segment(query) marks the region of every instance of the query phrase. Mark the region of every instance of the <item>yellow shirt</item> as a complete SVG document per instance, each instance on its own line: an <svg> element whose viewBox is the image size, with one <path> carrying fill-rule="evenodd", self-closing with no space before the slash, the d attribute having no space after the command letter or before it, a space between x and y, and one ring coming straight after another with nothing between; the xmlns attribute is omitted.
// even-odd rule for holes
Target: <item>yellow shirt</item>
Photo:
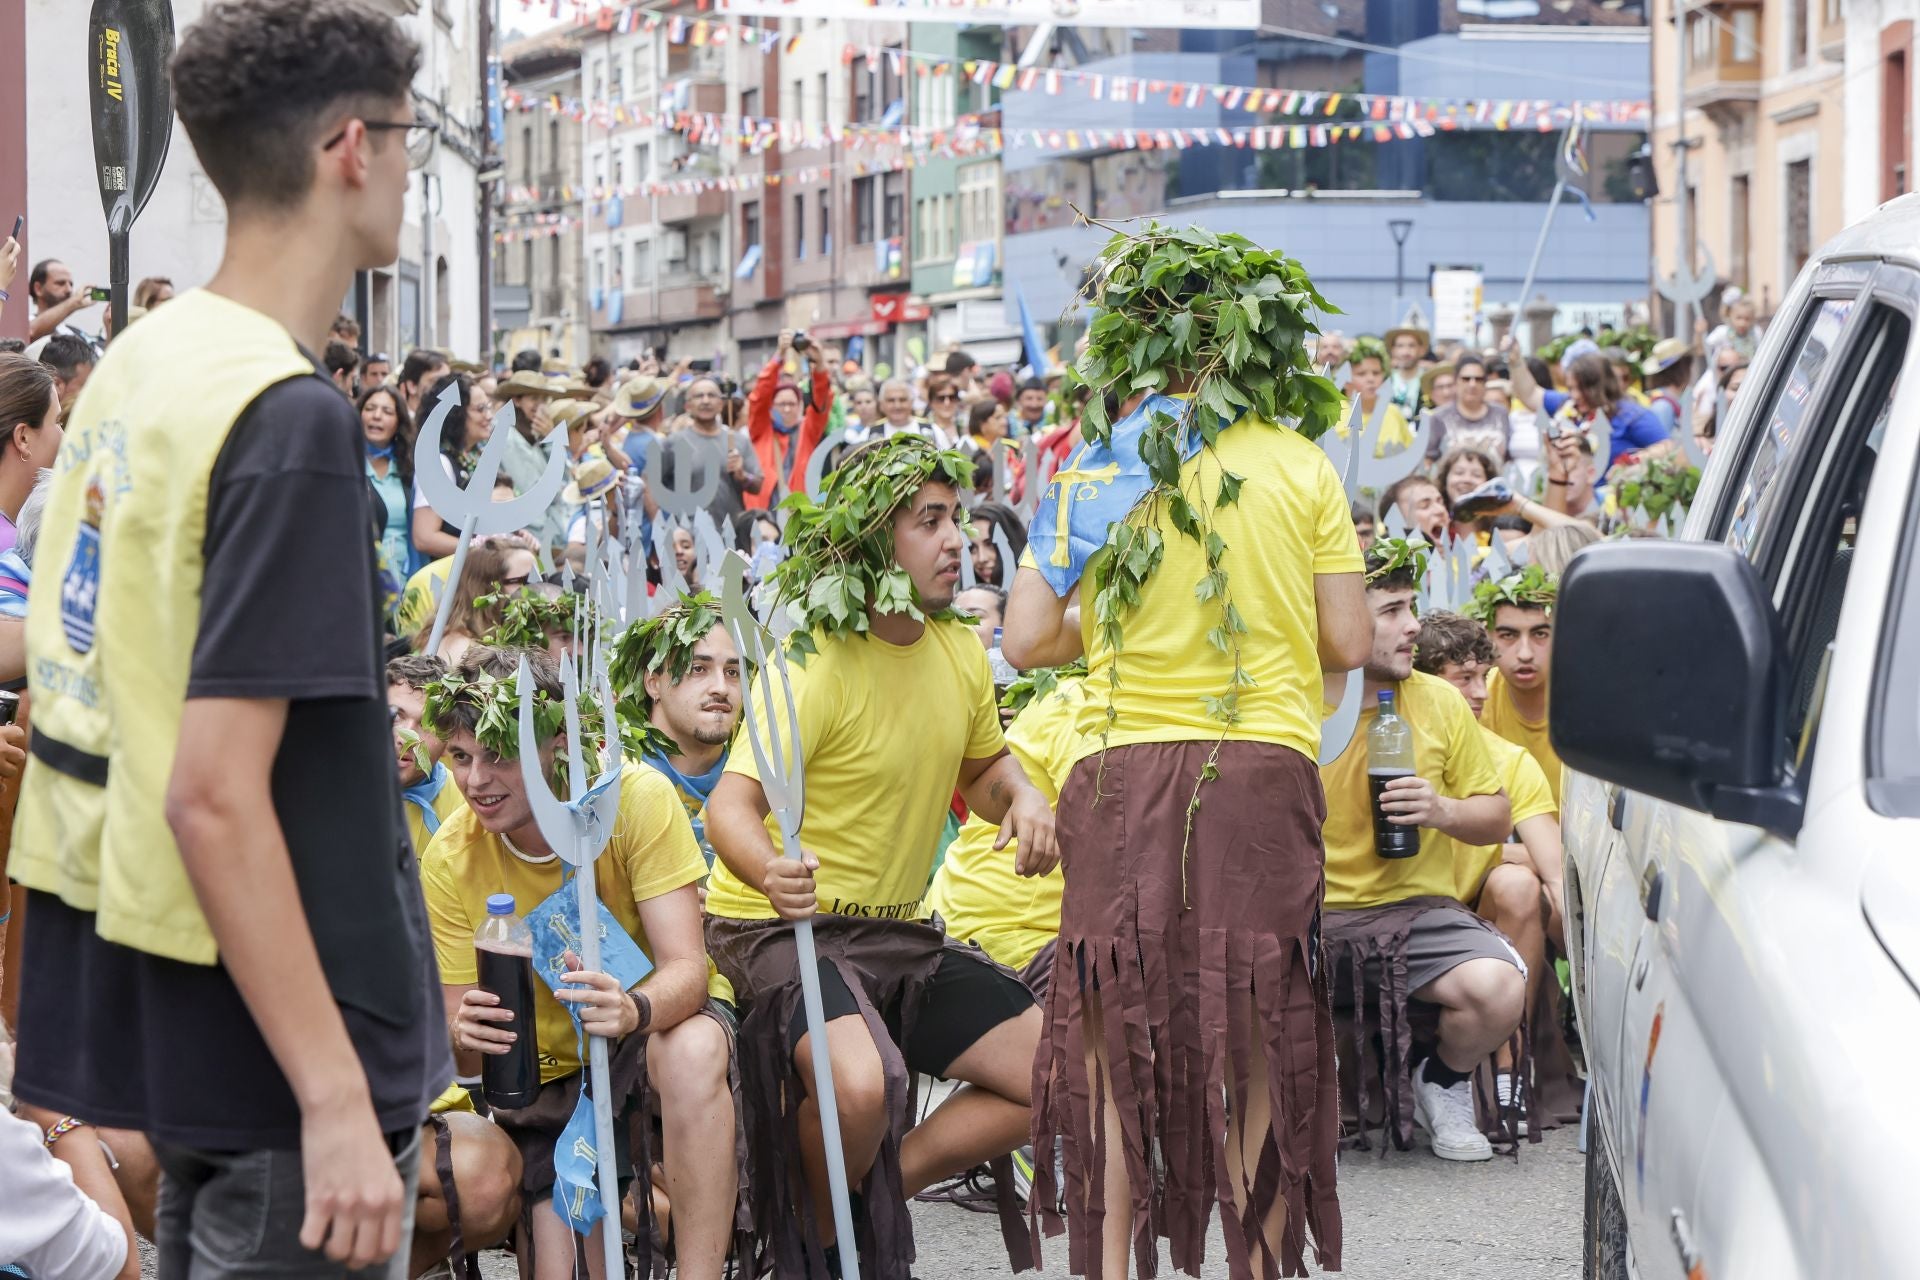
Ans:
<svg viewBox="0 0 1920 1280"><path fill-rule="evenodd" d="M952 622L932 622L913 645L899 646L871 637L820 640L819 652L791 670L804 764L803 845L818 858L817 899L822 913L916 921L926 918L925 896L935 854L962 760L995 757L1004 747L986 651L971 627ZM705 907L709 916L766 920L777 915L764 895L716 860ZM726 771L759 780L755 754L743 747L730 753ZM766 823L777 853L781 850L777 815L770 812Z"/></svg>
<svg viewBox="0 0 1920 1280"><path fill-rule="evenodd" d="M1534 817L1557 815L1558 809L1544 775L1535 761L1524 749L1503 739L1482 725L1482 736L1511 807L1511 826L1516 830L1522 822ZM1476 902L1488 873L1503 859L1503 845L1469 846L1455 841L1455 862L1458 881L1457 897L1466 904Z"/></svg>
<svg viewBox="0 0 1920 1280"><path fill-rule="evenodd" d="M1276 743L1314 757L1319 749L1322 693L1314 576L1362 572L1362 559L1343 486L1323 450L1292 430L1249 418L1221 434L1213 454L1203 451L1183 466L1189 494L1197 491L1227 549L1223 562L1234 602L1249 631L1238 637L1242 664L1255 685L1239 690L1239 721L1224 731L1228 739ZM1100 636L1091 600L1084 598L1081 617L1093 696L1081 704L1076 760L1107 746L1216 739L1225 726L1208 714L1205 700L1228 691L1233 661L1205 639L1220 620L1215 602L1196 603L1195 587L1205 576L1205 552L1198 543L1163 523L1163 560L1140 593L1140 605L1125 616L1119 658ZM1237 503L1220 509L1214 506L1223 467L1245 478ZM1109 731L1106 721L1110 672L1117 660L1122 678L1110 695L1116 716Z"/></svg>
<svg viewBox="0 0 1920 1280"><path fill-rule="evenodd" d="M1375 458L1385 458L1390 451L1404 450L1414 444L1414 433L1406 417L1397 405L1388 400L1383 411L1379 402L1387 398L1384 386L1376 400L1375 411L1381 413L1381 420L1376 439ZM1356 392L1348 397L1349 407L1334 428L1342 440L1349 435L1348 418L1358 397ZM1362 424L1363 433L1371 416L1363 413Z"/></svg>
<svg viewBox="0 0 1920 1280"><path fill-rule="evenodd" d="M1419 853L1410 858L1382 859L1375 850L1367 772L1367 734L1378 717L1377 701L1369 697L1350 745L1333 764L1320 768L1328 815L1323 828L1326 881L1325 904L1328 909L1354 909L1391 903L1418 896L1457 897L1459 882L1455 841L1437 830L1421 828ZM1501 781L1469 705L1454 686L1437 677L1415 672L1397 687L1396 713L1412 727L1417 775L1429 781L1441 796L1457 799L1500 792Z"/></svg>
<svg viewBox="0 0 1920 1280"><path fill-rule="evenodd" d="M1532 722L1522 717L1514 703L1503 673L1497 670L1489 674L1487 681L1488 696L1482 712L1482 723L1502 738L1526 749L1538 764L1547 781L1557 812L1561 801L1563 766L1551 744L1547 719Z"/></svg>
<svg viewBox="0 0 1920 1280"><path fill-rule="evenodd" d="M486 899L494 893L512 893L518 914L525 916L561 887L566 867L557 857L534 863L511 848L504 838L486 832L470 809L463 808L439 828L422 861L421 876L442 982L454 986L478 982L473 936L486 917ZM622 774L619 817L613 834L594 867L599 898L650 961L653 954L636 904L697 882L707 872L683 809L670 784L654 770L630 761ZM536 1027L543 1084L581 1068L571 1017L543 982L535 980ZM731 1001L731 987L709 967L709 995Z"/></svg>
<svg viewBox="0 0 1920 1280"><path fill-rule="evenodd" d="M977 944L994 960L1018 972L1059 932L1063 883L1058 867L1044 877L1020 877L1015 870L1017 842L995 851L998 825L971 814L950 846L928 893L928 907L943 918L952 937ZM1073 763L1080 732L1076 723L1080 707L1089 698L1084 677L1061 681L1055 692L1026 706L1006 731L1007 745L1037 789L1054 805Z"/></svg>
<svg viewBox="0 0 1920 1280"><path fill-rule="evenodd" d="M417 858L423 857L433 834L427 830L425 815L420 806L409 799L402 798L411 845ZM450 772L431 805L442 826L457 812L465 810L464 796ZM438 768L445 768L444 764L438 764Z"/></svg>
<svg viewBox="0 0 1920 1280"><path fill-rule="evenodd" d="M402 594L396 617L396 634L402 637L410 638L431 625L435 616L436 605L434 593L436 582L444 590L451 567L452 557L448 556L428 563L409 577Z"/></svg>

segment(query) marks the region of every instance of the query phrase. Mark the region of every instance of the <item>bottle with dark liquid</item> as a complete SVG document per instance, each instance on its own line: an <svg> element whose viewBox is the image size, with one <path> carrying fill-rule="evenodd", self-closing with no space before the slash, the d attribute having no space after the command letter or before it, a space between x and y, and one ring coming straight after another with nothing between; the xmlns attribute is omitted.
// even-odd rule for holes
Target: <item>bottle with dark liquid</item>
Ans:
<svg viewBox="0 0 1920 1280"><path fill-rule="evenodd" d="M1421 833L1419 827L1394 824L1382 810L1381 798L1384 788L1396 778L1415 776L1415 760L1410 726L1395 713L1395 691L1389 689L1378 692L1379 711L1376 722L1369 730L1367 742L1369 791L1377 856L1394 859L1411 857L1419 853Z"/></svg>
<svg viewBox="0 0 1920 1280"><path fill-rule="evenodd" d="M482 1054L482 1090L487 1103L493 1108L516 1109L532 1105L540 1087L536 1029L535 978L532 970L533 940L527 923L516 914L514 897L503 893L488 897L488 916L475 935L478 987L498 997L501 1007L513 1012L513 1022L505 1024L517 1037L507 1054Z"/></svg>

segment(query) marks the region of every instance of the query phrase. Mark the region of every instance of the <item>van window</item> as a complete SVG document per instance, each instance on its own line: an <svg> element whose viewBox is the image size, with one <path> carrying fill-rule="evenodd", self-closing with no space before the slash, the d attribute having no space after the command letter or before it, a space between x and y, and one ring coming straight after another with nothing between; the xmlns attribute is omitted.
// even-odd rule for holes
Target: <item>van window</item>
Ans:
<svg viewBox="0 0 1920 1280"><path fill-rule="evenodd" d="M1804 442L1807 412L1855 304L1853 299L1830 298L1820 302L1802 337L1785 377L1777 380L1771 404L1762 416L1766 429L1750 441L1741 477L1731 490L1736 496L1724 540L1758 563L1764 535L1773 525L1791 463Z"/></svg>

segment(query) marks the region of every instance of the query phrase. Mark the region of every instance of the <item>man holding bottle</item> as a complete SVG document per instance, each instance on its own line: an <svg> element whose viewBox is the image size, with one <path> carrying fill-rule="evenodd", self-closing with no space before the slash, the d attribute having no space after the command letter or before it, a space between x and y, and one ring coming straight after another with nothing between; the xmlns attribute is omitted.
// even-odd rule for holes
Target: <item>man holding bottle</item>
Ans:
<svg viewBox="0 0 1920 1280"><path fill-rule="evenodd" d="M630 762L622 774L620 807L612 838L594 866L601 902L654 967L628 991L610 973L573 971L557 997L540 980L531 983L533 1018L523 1025L497 992L481 988L475 940L487 930L486 951L513 948L501 915L524 917L557 892L573 893L567 868L539 831L512 741L481 730L491 701L506 697L517 711L519 651L475 649L428 695L427 726L446 743L446 759L469 804L441 825L423 859L421 871L457 1066L463 1076L480 1075L483 1056L510 1056L527 1036L538 1044L538 1088L530 1104L493 1113L522 1152L524 1199L532 1207L531 1266L536 1280L571 1277L575 1244L568 1226L553 1210L554 1144L572 1114L584 1076L582 1048L567 1007L578 1010L585 1032L609 1039L620 1169L644 1174L650 1169L651 1111L658 1110L677 1264L688 1280L719 1280L733 1239L740 1189L738 1146L720 1136L737 1132L733 1091L731 989L706 963L695 886L707 871L680 803L660 773ZM563 697L556 666L545 653L526 651L539 702ZM640 1195L641 1239L657 1252L666 1233L650 1196ZM563 741L557 734L540 751L548 774ZM514 710L499 719L518 725Z"/></svg>
<svg viewBox="0 0 1920 1280"><path fill-rule="evenodd" d="M1365 665L1363 715L1343 753L1319 770L1327 802L1324 937L1336 1009L1351 1006L1363 1044L1382 1028L1404 1028L1410 999L1440 1006L1438 1045L1413 1074L1408 1108L1405 1033L1386 1036L1391 1049L1383 1080L1387 1125L1396 1145L1407 1147L1415 1119L1431 1134L1434 1154L1452 1160L1486 1160L1493 1152L1475 1119L1468 1079L1477 1065L1509 1040L1520 1024L1525 995L1524 965L1505 939L1457 898L1456 847L1502 842L1510 830L1510 807L1469 706L1445 680L1414 671L1413 656L1420 625L1413 609L1419 570L1378 547L1368 553L1367 601L1374 625L1372 652ZM1411 761L1384 760L1378 772L1394 774L1381 787L1377 805L1370 793L1370 738L1392 739L1396 728L1411 737ZM1410 853L1375 832L1417 828L1418 844ZM1372 1082L1363 1068L1359 1086L1363 1123ZM1390 715L1402 723L1380 726Z"/></svg>

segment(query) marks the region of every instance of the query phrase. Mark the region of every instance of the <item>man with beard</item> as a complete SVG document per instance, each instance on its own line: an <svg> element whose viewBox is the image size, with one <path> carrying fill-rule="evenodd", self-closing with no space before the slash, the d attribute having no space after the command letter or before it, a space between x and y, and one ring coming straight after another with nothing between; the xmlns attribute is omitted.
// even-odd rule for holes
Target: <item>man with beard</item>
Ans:
<svg viewBox="0 0 1920 1280"><path fill-rule="evenodd" d="M446 663L437 656L411 654L389 660L386 667L388 702L392 714L399 778L412 848L419 857L443 822L463 807L463 797L442 760L446 745L425 726L423 714L427 687L446 674Z"/></svg>
<svg viewBox="0 0 1920 1280"><path fill-rule="evenodd" d="M677 603L649 619L633 624L616 642L610 673L621 701L636 696L651 731L643 759L671 782L685 807L709 867L715 858L705 832L705 806L726 766L732 738L740 716L741 663L736 648L720 619L718 603L709 593L682 595Z"/></svg>

